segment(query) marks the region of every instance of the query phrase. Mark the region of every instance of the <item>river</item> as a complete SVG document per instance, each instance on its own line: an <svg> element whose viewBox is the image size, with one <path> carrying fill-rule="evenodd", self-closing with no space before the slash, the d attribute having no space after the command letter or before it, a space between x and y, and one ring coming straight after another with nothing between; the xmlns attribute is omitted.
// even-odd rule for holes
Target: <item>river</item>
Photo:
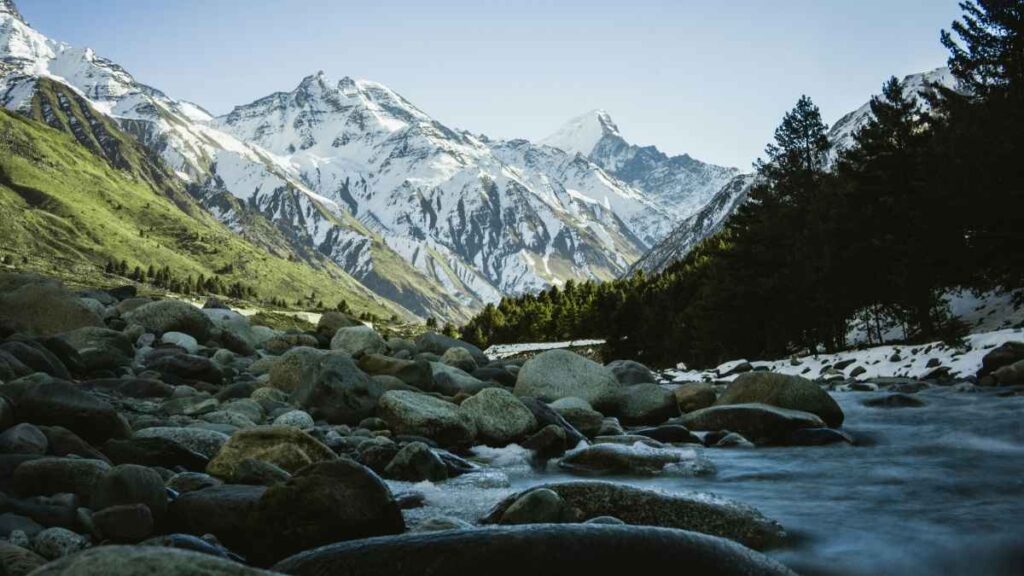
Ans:
<svg viewBox="0 0 1024 576"><path fill-rule="evenodd" d="M782 524L791 536L787 546L768 552L802 574L843 575L896 574L1024 574L1024 401L1024 396L998 397L1007 390L983 390L969 394L938 386L917 394L928 405L916 408L869 408L860 402L885 393L845 392L833 394L846 414L844 429L857 439L858 445L783 448L705 449L702 454L716 466L716 474L705 477L610 478L624 483L670 491L710 492L752 505ZM427 507L410 512L410 522L432 515L457 516L472 522L506 494L539 483L575 479L553 467L541 474L529 469L522 452L509 448L481 453L499 472L468 475L436 486L424 483L411 487L427 495ZM395 490L411 488L408 484L393 483Z"/></svg>

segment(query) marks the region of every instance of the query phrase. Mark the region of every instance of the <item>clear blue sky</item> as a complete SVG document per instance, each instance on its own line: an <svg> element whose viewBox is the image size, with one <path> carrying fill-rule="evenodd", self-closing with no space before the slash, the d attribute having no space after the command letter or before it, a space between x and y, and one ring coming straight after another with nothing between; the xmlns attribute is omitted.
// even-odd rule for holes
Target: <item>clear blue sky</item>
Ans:
<svg viewBox="0 0 1024 576"><path fill-rule="evenodd" d="M937 36L959 13L955 0L403 0L16 0L26 19L47 36L90 48L124 66L138 78L176 97L194 101L219 114L275 91L292 89L304 76L322 69L336 80L346 75L383 82L447 125L501 138L546 136L569 118L595 108L607 108L629 141L655 145L670 153L687 152L700 159L747 168L762 151L783 114L805 92L817 102L829 123L863 103L890 74L900 76L944 65L946 54Z"/></svg>

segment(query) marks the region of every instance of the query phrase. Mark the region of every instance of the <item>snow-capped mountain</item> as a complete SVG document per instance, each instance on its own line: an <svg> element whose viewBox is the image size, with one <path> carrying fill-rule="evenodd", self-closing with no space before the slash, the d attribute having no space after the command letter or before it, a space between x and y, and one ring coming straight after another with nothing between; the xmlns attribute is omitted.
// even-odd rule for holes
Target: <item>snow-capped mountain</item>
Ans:
<svg viewBox="0 0 1024 576"><path fill-rule="evenodd" d="M0 102L9 109L27 111L32 107L40 77L65 84L162 158L206 208L240 234L259 237L259 222L270 222L290 241L289 251L309 260L328 257L373 290L419 314L455 318L505 294L520 294L573 278L610 278L619 274L673 227L672 215L636 189L612 177L588 159L523 141L498 142L445 127L382 84L348 79L330 83L321 73L307 78L293 91L273 94L216 119L196 104L174 99L135 80L125 69L93 52L51 40L26 24L10 0L0 0Z"/></svg>
<svg viewBox="0 0 1024 576"><path fill-rule="evenodd" d="M579 154L589 159L620 180L633 186L671 215L677 222L687 219L705 206L722 187L740 173L738 169L719 166L702 162L686 154L670 157L653 146L642 147L630 143L623 138L616 124L605 110L595 110L571 120L556 132L540 142L545 145L562 149L572 154Z"/></svg>

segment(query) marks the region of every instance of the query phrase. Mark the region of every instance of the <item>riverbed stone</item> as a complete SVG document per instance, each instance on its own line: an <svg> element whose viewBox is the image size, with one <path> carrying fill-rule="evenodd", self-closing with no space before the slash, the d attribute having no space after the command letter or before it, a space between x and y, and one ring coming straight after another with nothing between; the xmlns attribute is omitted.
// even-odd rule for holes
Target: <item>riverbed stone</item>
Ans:
<svg viewBox="0 0 1024 576"><path fill-rule="evenodd" d="M415 341L417 348L420 352L428 352L436 355L441 358L449 348L456 347L463 348L472 355L478 366L486 365L489 361L486 355L476 346L467 342L439 334L435 332L427 332L417 337Z"/></svg>
<svg viewBox="0 0 1024 576"><path fill-rule="evenodd" d="M175 300L162 300L143 305L125 314L124 318L126 322L140 325L149 332L160 335L166 332L181 332L189 335L200 341L205 341L210 335L213 323L200 309L188 303Z"/></svg>
<svg viewBox="0 0 1024 576"><path fill-rule="evenodd" d="M441 356L441 362L445 364L459 369L467 373L471 373L478 368L477 363L470 351L461 347L450 347Z"/></svg>
<svg viewBox="0 0 1024 576"><path fill-rule="evenodd" d="M832 397L817 384L801 377L768 372L749 372L739 376L729 385L716 402L716 406L755 403L760 403L787 409L813 413L817 415L831 427L838 427L842 425L844 417L842 410Z"/></svg>
<svg viewBox="0 0 1024 576"><path fill-rule="evenodd" d="M618 382L624 386L631 386L639 384L652 383L656 383L657 379L654 373L646 366L638 362L631 360L615 360L605 365L611 370Z"/></svg>
<svg viewBox="0 0 1024 576"><path fill-rule="evenodd" d="M387 351L387 344L380 335L367 325L356 326L339 328L331 340L331 349L344 351L353 356L364 354L381 354Z"/></svg>
<svg viewBox="0 0 1024 576"><path fill-rule="evenodd" d="M571 514L564 501L557 493L547 488L541 488L528 491L510 504L501 516L499 523L506 525L558 523L566 521L570 519Z"/></svg>
<svg viewBox="0 0 1024 576"><path fill-rule="evenodd" d="M25 576L45 564L47 560L30 549L31 545L27 542L19 542L13 539L9 541L0 541L0 573L12 576Z"/></svg>
<svg viewBox="0 0 1024 576"><path fill-rule="evenodd" d="M790 410L757 403L718 405L686 414L682 419L683 424L691 430L706 431L729 430L737 432L758 444L778 442L795 430L803 428L826 428L825 422L815 414L794 410Z"/></svg>
<svg viewBox="0 0 1024 576"><path fill-rule="evenodd" d="M253 546L252 537L254 528L252 516L266 488L262 486L224 484L183 493L170 504L169 511L170 526L173 530L200 536L210 533L230 548L246 552Z"/></svg>
<svg viewBox="0 0 1024 576"><path fill-rule="evenodd" d="M471 443L477 434L473 420L466 414L459 411L458 405L424 394L407 391L389 391L382 396L378 408L378 415L388 423L390 429L397 434L419 436L431 439L444 446Z"/></svg>
<svg viewBox="0 0 1024 576"><path fill-rule="evenodd" d="M121 504L102 509L93 514L92 521L96 528L103 538L119 542L138 542L150 536L154 528L154 519L149 507L144 504Z"/></svg>
<svg viewBox="0 0 1024 576"><path fill-rule="evenodd" d="M499 388L488 388L481 391L462 402L459 410L469 416L475 424L479 440L492 445L502 446L523 439L537 428L537 422L531 411L527 408L509 391Z"/></svg>
<svg viewBox="0 0 1024 576"><path fill-rule="evenodd" d="M977 374L979 380L991 374L1002 367L1011 365L1024 359L1024 341L1008 341L993 349L984 355L982 359L982 365Z"/></svg>
<svg viewBox="0 0 1024 576"><path fill-rule="evenodd" d="M387 478L412 482L429 481L436 482L446 480L448 476L447 468L444 462L425 444L421 442L412 442L400 449L385 468L382 474Z"/></svg>
<svg viewBox="0 0 1024 576"><path fill-rule="evenodd" d="M23 333L30 336L50 336L87 326L103 327L103 321L98 315L55 280L32 274L6 273L0 273L0 316L12 331Z"/></svg>
<svg viewBox="0 0 1024 576"><path fill-rule="evenodd" d="M675 395L671 391L653 383L643 383L629 386L621 390L616 401L615 413L625 425L649 425L661 423L671 417L680 415Z"/></svg>
<svg viewBox="0 0 1024 576"><path fill-rule="evenodd" d="M715 403L717 396L713 386L709 383L695 382L684 384L675 389L674 393L678 407L683 414L690 412L709 407Z"/></svg>
<svg viewBox="0 0 1024 576"><path fill-rule="evenodd" d="M296 390L302 382L312 380L315 376L319 361L327 352L314 348L302 346L290 349L282 354L278 360L272 365L269 371L269 383L273 388L290 393Z"/></svg>
<svg viewBox="0 0 1024 576"><path fill-rule="evenodd" d="M162 427L153 427L136 431L132 437L139 438L163 438L179 444L189 450L196 452L209 459L217 455L221 448L228 440L229 436L221 432L200 428Z"/></svg>
<svg viewBox="0 0 1024 576"><path fill-rule="evenodd" d="M33 550L44 558L52 560L69 556L83 550L89 546L89 538L62 527L50 527L37 534L33 540Z"/></svg>
<svg viewBox="0 0 1024 576"><path fill-rule="evenodd" d="M188 448L179 443L163 437L154 437L148 438L135 436L125 439L112 439L103 444L103 452L114 464L134 464L172 469L180 466L188 470L197 471L205 470L209 460L206 456Z"/></svg>
<svg viewBox="0 0 1024 576"><path fill-rule="evenodd" d="M279 466L287 471L292 472L312 463L333 459L336 455L329 448L308 434L293 427L281 426L261 426L236 432L223 446L207 467L207 472L215 476L231 480L237 466L245 459L263 460Z"/></svg>
<svg viewBox="0 0 1024 576"><path fill-rule="evenodd" d="M22 462L13 473L13 485L16 492L21 495L49 495L61 493L73 493L87 498L91 496L101 478L110 468L109 464L101 460L93 460L81 458L61 458L50 457Z"/></svg>
<svg viewBox="0 0 1024 576"><path fill-rule="evenodd" d="M28 423L21 423L0 433L0 453L17 454L34 454L41 455L46 454L48 446L47 436L37 427Z"/></svg>
<svg viewBox="0 0 1024 576"><path fill-rule="evenodd" d="M204 553L161 546L103 546L94 548L46 565L33 574L37 576L103 576L128 575L195 576L273 576L273 573L249 567L227 559Z"/></svg>
<svg viewBox="0 0 1024 576"><path fill-rule="evenodd" d="M434 389L433 374L430 364L426 361L405 360L378 354L365 354L357 360L359 368L370 375L379 376L388 376L393 377L419 390L430 391Z"/></svg>
<svg viewBox="0 0 1024 576"><path fill-rule="evenodd" d="M593 437L599 434L605 420L601 413L593 409L586 400L575 397L567 397L551 402L550 407L566 420L575 429L587 437Z"/></svg>
<svg viewBox="0 0 1024 576"><path fill-rule="evenodd" d="M106 471L96 484L90 500L91 507L98 510L118 505L133 504L143 504L147 506L155 519L160 520L166 512L168 501L163 479L157 472L148 467L132 464L123 464Z"/></svg>
<svg viewBox="0 0 1024 576"><path fill-rule="evenodd" d="M641 443L627 445L616 443L597 443L592 445L578 448L566 453L559 462L559 466L575 474L589 475L622 474L648 476L660 474L669 467L678 472L686 471L687 475L703 475L713 471L709 464L700 460L696 452L676 449L663 449L646 446Z"/></svg>
<svg viewBox="0 0 1024 576"><path fill-rule="evenodd" d="M131 432L129 425L113 406L69 382L52 379L48 377L26 387L15 399L17 406L16 414L19 420L37 425L57 425L65 427L86 439L95 442L102 442L110 438L126 438Z"/></svg>
<svg viewBox="0 0 1024 576"><path fill-rule="evenodd" d="M535 397L547 403L569 397L581 398L598 410L609 410L614 408L621 387L610 369L575 353L564 350L548 350L527 361L519 371L514 392L518 396Z"/></svg>
<svg viewBox="0 0 1024 576"><path fill-rule="evenodd" d="M359 369L350 357L334 353L321 356L316 360L312 377L301 381L292 393L291 403L307 411L313 418L335 424L355 425L360 421L373 415L384 391L383 386Z"/></svg>

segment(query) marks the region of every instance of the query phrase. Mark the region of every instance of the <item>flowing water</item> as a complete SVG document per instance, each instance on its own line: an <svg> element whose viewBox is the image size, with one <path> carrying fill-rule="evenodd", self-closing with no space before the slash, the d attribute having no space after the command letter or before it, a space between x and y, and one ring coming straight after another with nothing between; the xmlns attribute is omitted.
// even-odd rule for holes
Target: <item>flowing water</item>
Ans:
<svg viewBox="0 0 1024 576"><path fill-rule="evenodd" d="M710 492L749 504L781 523L791 535L789 545L768 553L803 574L1024 574L1024 396L998 397L999 390L965 393L946 388L932 388L916 395L928 404L919 408L868 408L861 401L884 393L834 393L846 415L845 430L857 438L859 446L842 446L703 450L703 455L715 465L717 474L706 477L613 478L624 483L670 491ZM554 469L545 473L532 472L524 463L525 455L512 448L482 454L502 471L491 475L472 474L437 486L421 484L414 487L427 495L428 506L413 516L454 515L473 521L509 492L542 483L572 478Z"/></svg>

